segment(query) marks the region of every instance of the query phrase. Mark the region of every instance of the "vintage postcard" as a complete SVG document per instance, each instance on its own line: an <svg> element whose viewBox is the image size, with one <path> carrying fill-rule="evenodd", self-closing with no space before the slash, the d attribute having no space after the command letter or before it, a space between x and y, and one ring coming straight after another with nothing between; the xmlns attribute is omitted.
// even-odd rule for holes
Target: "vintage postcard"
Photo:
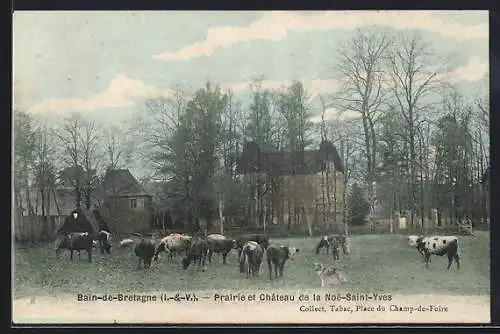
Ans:
<svg viewBox="0 0 500 334"><path fill-rule="evenodd" d="M284 324L490 323L489 70L489 17L486 11L445 11L154 11L16 12L13 19L13 182L12 186L13 320L15 324L37 323Z"/></svg>

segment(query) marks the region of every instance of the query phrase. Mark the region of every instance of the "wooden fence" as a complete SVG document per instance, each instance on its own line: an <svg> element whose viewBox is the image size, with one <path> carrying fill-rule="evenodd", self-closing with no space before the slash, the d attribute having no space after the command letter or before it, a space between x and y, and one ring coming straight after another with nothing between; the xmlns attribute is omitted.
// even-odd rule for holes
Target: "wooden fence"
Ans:
<svg viewBox="0 0 500 334"><path fill-rule="evenodd" d="M44 217L40 216L26 216L18 215L13 217L12 226L13 228L14 240L19 243L26 243L28 242L35 243L43 241L52 241L56 239L56 232L64 222L67 216L47 216L47 230L44 231Z"/></svg>

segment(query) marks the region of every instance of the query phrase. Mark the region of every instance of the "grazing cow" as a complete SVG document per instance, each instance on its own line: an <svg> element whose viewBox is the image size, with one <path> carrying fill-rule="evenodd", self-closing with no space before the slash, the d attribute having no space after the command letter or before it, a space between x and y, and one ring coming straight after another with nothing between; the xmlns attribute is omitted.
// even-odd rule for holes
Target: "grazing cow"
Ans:
<svg viewBox="0 0 500 334"><path fill-rule="evenodd" d="M240 273L246 273L247 279L250 275L255 276L259 274L264 253L263 247L257 242L253 241L247 241L243 246L239 259Z"/></svg>
<svg viewBox="0 0 500 334"><path fill-rule="evenodd" d="M349 253L348 249L347 240L345 236L336 234L331 234L333 235L323 236L319 242L316 247L316 254L319 254L321 248L326 248L326 253L329 253L330 248L334 242L335 241L336 241L337 247L337 253L338 251L338 246L342 247L343 253L345 256ZM336 248L332 248L333 251ZM337 256L338 258L338 253Z"/></svg>
<svg viewBox="0 0 500 334"><path fill-rule="evenodd" d="M209 245L208 261L211 265L211 260L213 253L218 253L222 254L223 262L224 266L227 262L227 256L231 250L237 248L236 241L228 238L220 234L209 234L206 239Z"/></svg>
<svg viewBox="0 0 500 334"><path fill-rule="evenodd" d="M412 235L408 237L409 247L416 248L423 257L427 268L429 267L431 255L442 256L446 254L449 262L447 268L450 269L454 259L458 269L460 269L458 236L433 236L425 237Z"/></svg>
<svg viewBox="0 0 500 334"><path fill-rule="evenodd" d="M242 250L245 244L249 241L253 241L259 243L261 247L265 251L269 245L269 237L264 234L244 234L240 236L239 236L237 240L236 241L236 246L238 250L238 255L240 258Z"/></svg>
<svg viewBox="0 0 500 334"><path fill-rule="evenodd" d="M184 270L186 270L192 262L198 264L198 272L201 268L205 272L205 262L207 255L209 251L209 245L206 240L199 238L195 238L191 243L186 256L182 260L182 265Z"/></svg>
<svg viewBox="0 0 500 334"><path fill-rule="evenodd" d="M105 251L109 254L111 250L112 245L111 244L111 234L108 232L103 230L99 232L97 236L97 240L102 254L104 254Z"/></svg>
<svg viewBox="0 0 500 334"><path fill-rule="evenodd" d="M141 269L141 262L145 263L144 264L144 269L151 267L152 258L153 258L155 250L155 245L153 241L149 239L144 239L144 238L135 246L134 251L136 255L139 259L138 265L138 269Z"/></svg>
<svg viewBox="0 0 500 334"><path fill-rule="evenodd" d="M88 254L88 261L92 263L92 251L94 243L92 238L88 232L73 232L65 236L60 244L56 250L56 255L59 253L61 249L66 249L70 250L70 259L73 260L73 253L75 250L79 252L79 255L81 250L86 250Z"/></svg>
<svg viewBox="0 0 500 334"><path fill-rule="evenodd" d="M270 281L272 278L273 265L274 265L275 275L276 278L283 276L284 266L287 260L290 259L292 260L299 251L299 249L294 247L282 246L279 247L274 245L270 245L267 249L266 254L269 270L269 275Z"/></svg>
<svg viewBox="0 0 500 334"><path fill-rule="evenodd" d="M347 280L343 272L340 268L333 265L324 265L320 263L314 263L314 270L321 280L321 287L334 287L342 283L346 283Z"/></svg>
<svg viewBox="0 0 500 334"><path fill-rule="evenodd" d="M177 253L184 253L187 255L188 250L191 244L192 237L184 234L172 233L161 240L155 249L154 260L158 260L159 253L164 252L168 252L171 261L173 261L173 256Z"/></svg>
<svg viewBox="0 0 500 334"><path fill-rule="evenodd" d="M120 242L119 246L120 248L124 248L132 246L135 242L133 239L130 239L126 238L128 239L124 239Z"/></svg>

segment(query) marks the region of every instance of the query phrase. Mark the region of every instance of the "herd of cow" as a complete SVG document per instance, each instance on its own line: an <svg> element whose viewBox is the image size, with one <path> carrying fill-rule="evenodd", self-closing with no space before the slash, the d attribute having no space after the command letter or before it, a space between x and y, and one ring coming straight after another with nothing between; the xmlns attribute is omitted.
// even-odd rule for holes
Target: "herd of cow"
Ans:
<svg viewBox="0 0 500 334"><path fill-rule="evenodd" d="M244 234L233 240L220 234L211 234L204 237L176 233L172 233L157 242L152 238L123 239L119 244L119 248L133 247L135 255L139 258L138 267L150 268L153 261L158 261L161 253L166 253L171 262L179 254L184 255L181 268L186 269L192 264L197 265L198 271L206 269L205 264L207 260L211 265L213 253L221 254L223 265L227 264L227 256L234 248L238 253L239 271L247 277L259 275L264 256L268 264L269 279L273 278L273 271L275 278L282 277L285 265L288 260L293 258L300 252L297 247L273 244L265 234ZM412 235L408 237L409 246L418 250L428 267L432 255L442 256L447 255L449 261L448 270L452 266L453 259L460 269L458 240L458 236L418 236ZM56 249L56 254L63 249L70 250L72 261L74 251L79 252L84 249L88 254L88 261L92 263L92 254L93 248L99 247L102 254L111 252L112 245L111 234L106 231L100 231L94 239L88 232L76 232L67 234ZM327 253L332 253L334 265L340 258L338 249L342 249L343 255L349 255L349 245L346 236L334 234L322 237L317 244L315 251L318 255L321 249L325 248ZM322 287L334 279L336 283L347 281L338 266L314 263L315 271L322 281Z"/></svg>
<svg viewBox="0 0 500 334"><path fill-rule="evenodd" d="M264 234L244 234L233 240L219 234L211 234L205 237L191 236L185 234L173 233L156 242L153 238L123 239L119 244L119 248L133 247L135 255L139 258L138 267L150 268L153 261L158 261L161 253L166 253L171 262L177 254L183 254L182 268L187 269L192 263L197 265L198 270L205 270L206 260L211 265L213 253L221 254L223 264L227 264L227 256L234 249L238 251L240 273L246 273L246 277L258 275L265 255L269 268L269 276L272 280L273 269L276 278L283 276L285 263L299 253L299 249L292 246L270 244L269 237ZM56 255L63 249L69 249L71 261L75 250L80 255L80 251L85 250L88 255L88 261L92 263L92 250L98 246L102 253L110 253L112 246L110 233L106 231L100 231L97 235L96 240L87 232L75 232L67 234L59 244L56 250Z"/></svg>

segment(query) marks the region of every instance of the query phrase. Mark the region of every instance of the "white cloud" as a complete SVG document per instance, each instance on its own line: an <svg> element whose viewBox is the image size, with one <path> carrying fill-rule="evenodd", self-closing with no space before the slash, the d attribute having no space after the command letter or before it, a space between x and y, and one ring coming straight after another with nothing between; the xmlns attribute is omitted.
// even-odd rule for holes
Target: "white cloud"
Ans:
<svg viewBox="0 0 500 334"><path fill-rule="evenodd" d="M489 62L476 56L474 56L469 58L468 62L464 65L456 68L448 74L448 79L450 82L469 81L476 81L480 80L489 74Z"/></svg>
<svg viewBox="0 0 500 334"><path fill-rule="evenodd" d="M378 25L401 30L408 29L422 29L461 41L474 38L489 38L489 27L487 22L474 25L446 22L440 19L430 11L334 11L310 12L306 13L287 11L267 11L261 19L252 22L247 26L243 27L231 26L225 26L209 29L205 40L184 47L174 52L167 52L155 55L152 58L168 61L182 61L196 57L209 56L219 48L228 48L239 42L248 42L254 40L266 40L277 41L283 38L290 32L300 32L318 30L353 29L373 25Z"/></svg>
<svg viewBox="0 0 500 334"><path fill-rule="evenodd" d="M346 111L342 112L334 108L329 108L325 110L325 114L324 117L325 121L341 121L352 120L356 119L360 117L359 113L354 111ZM310 118L311 122L316 123L320 123L321 121L321 115L317 115Z"/></svg>
<svg viewBox="0 0 500 334"><path fill-rule="evenodd" d="M116 108L134 106L134 98L160 96L172 96L173 91L169 89L162 89L145 83L139 80L129 78L124 74L118 74L111 82L107 90L99 94L86 98L51 99L45 100L29 109L30 113L53 112L88 111L100 108Z"/></svg>
<svg viewBox="0 0 500 334"><path fill-rule="evenodd" d="M308 99L312 99L320 94L326 94L336 92L340 87L340 81L333 79L300 79L305 88ZM250 80L248 81L221 84L221 87L226 88L230 88L234 93L246 92L251 91ZM278 90L282 87L289 85L291 81L262 80L262 88L267 89L273 91Z"/></svg>

